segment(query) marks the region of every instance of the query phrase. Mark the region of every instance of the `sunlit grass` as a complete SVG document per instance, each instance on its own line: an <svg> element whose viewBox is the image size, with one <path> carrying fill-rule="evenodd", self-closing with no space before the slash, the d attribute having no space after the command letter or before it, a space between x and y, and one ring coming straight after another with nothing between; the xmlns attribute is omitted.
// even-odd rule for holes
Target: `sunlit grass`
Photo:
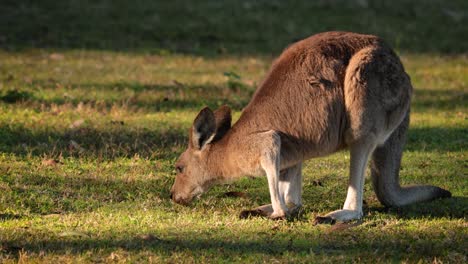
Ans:
<svg viewBox="0 0 468 264"><path fill-rule="evenodd" d="M41 28L47 25L49 31L35 31L31 24L21 23L8 29L8 38L0 38L0 263L31 262L56 263L87 262L202 262L278 262L303 263L326 262L466 262L467 253L468 177L466 171L468 135L468 60L463 51L467 44L460 39L466 14L458 20L456 7L463 7L465 3L436 1L431 5L418 1L402 2L406 8L370 0L367 7L361 6L365 1L304 3L300 12L316 15L314 19L297 14L289 22L279 25L278 19L289 16L297 7L291 3L225 2L238 19L219 24L223 5L208 1L198 5L186 4L180 14L176 5L149 3L147 9L132 3L126 22L135 29L124 39L121 27L107 31L109 24L101 24L100 11L110 11L103 16L113 20L114 7L106 1L77 5L65 1L63 15L56 5L8 7L9 13L0 20L10 21L13 14L36 21ZM173 204L167 196L175 175L173 163L187 145L187 132L198 111L206 105L215 108L224 104L231 106L237 119L278 52L296 37L329 29L346 29L376 33L385 37L397 49L415 88L412 106L411 127L400 173L403 184L421 183L438 185L451 191L453 198L396 209L385 209L378 201L367 178L365 188L365 215L361 225L345 229L324 225L313 226L315 216L340 208L346 196L349 154L345 151L306 162L304 169L304 209L298 218L285 221L272 221L260 218L241 220L237 217L241 210L268 203L269 197L266 178L244 179L229 185L216 187L188 207ZM95 23L101 30L87 29L84 17L69 22L78 27L69 32L54 22L76 14L75 9L90 11L90 23ZM165 42L153 36L145 24L157 25L174 15L172 23L158 29ZM244 192L247 197L225 197L228 191ZM150 16L148 12L159 8L168 13ZM380 17L378 13L388 9L388 14ZM360 12L361 20L355 20L355 12ZM453 30L440 37L450 26ZM245 21L238 17L245 12ZM429 24L429 17L438 23ZM19 32L32 33L23 37ZM207 18L197 20L190 16Z"/></svg>
<svg viewBox="0 0 468 264"><path fill-rule="evenodd" d="M265 179L246 179L229 186L217 187L189 208L172 204L167 197L174 176L172 163L185 146L187 130L200 107L206 104L215 107L226 103L234 106L236 120L271 61L270 57L212 58L207 60L189 56L124 55L110 52L65 52L59 61L50 59L51 54L43 51L44 63L31 54L0 54L9 74L1 83L4 95L14 89L23 92L16 102L2 102L0 121L2 140L0 199L2 258L41 261L96 261L100 260L151 261L269 261L273 260L297 262L355 260L431 260L435 258L457 262L465 259L463 242L466 238L467 182L464 173L467 143L465 58L439 57L405 54L401 55L415 87L411 127L401 173L403 183L431 183L451 190L455 198L407 208L384 212L373 193L370 183L366 183L366 214L363 225L344 231L331 231L329 226L313 226L314 216L340 207L345 197L349 154L345 152L307 162L304 171L304 212L300 219L292 222L273 222L263 219L238 220L239 210L267 203L269 198ZM224 198L223 193L232 190L247 192L247 198ZM101 71L89 70L106 56L120 62L116 64L102 63ZM233 72L241 77L234 82L225 72ZM69 75L51 74L55 71L74 73ZM147 61L165 61L148 66Z"/></svg>

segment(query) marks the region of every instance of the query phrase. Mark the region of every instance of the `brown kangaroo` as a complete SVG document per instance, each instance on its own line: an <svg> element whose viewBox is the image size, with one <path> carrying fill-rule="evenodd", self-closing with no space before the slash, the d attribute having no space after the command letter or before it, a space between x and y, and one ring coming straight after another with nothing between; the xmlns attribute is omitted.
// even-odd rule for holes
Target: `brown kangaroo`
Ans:
<svg viewBox="0 0 468 264"><path fill-rule="evenodd" d="M266 77L236 123L231 128L231 113L227 105L213 111L206 107L198 114L189 132L189 146L176 163L177 176L171 190L171 197L176 203L186 204L215 184L233 180L242 176L267 176L271 203L260 207L255 210L273 219L284 218L301 207L302 179L301 169L304 160L327 155L346 148L350 148L350 177L347 195L343 208L329 213L319 219L345 221L362 218L362 208L365 171L369 158L372 154L371 169L373 187L380 202L386 206L403 206L413 203L451 196L449 191L431 185L399 186L399 172L406 131L409 125L410 104L412 91L410 80L396 54L377 36L343 32L326 32L309 37L288 47L274 63Z"/></svg>

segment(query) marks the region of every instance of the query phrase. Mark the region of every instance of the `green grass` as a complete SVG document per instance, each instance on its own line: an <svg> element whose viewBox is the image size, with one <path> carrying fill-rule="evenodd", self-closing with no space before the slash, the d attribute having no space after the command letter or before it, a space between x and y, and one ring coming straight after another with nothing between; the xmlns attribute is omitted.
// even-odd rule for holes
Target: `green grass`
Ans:
<svg viewBox="0 0 468 264"><path fill-rule="evenodd" d="M331 262L409 262L464 263L468 254L468 175L467 170L468 128L468 81L467 28L468 8L465 1L335 1L310 3L271 1L204 1L195 3L178 1L135 1L4 1L0 6L5 11L0 18L0 263L23 262L184 262L287 262L296 263ZM269 202L269 194L265 178L245 179L230 185L216 187L188 207L173 204L168 198L175 174L173 163L187 145L187 131L199 109L206 105L214 108L223 104L232 106L236 120L275 56L292 41L331 28L380 34L398 51L415 87L411 125L400 177L404 184L423 183L438 185L451 191L453 198L396 209L386 209L379 204L368 181L365 186L365 217L361 225L345 229L325 225L313 226L315 216L340 208L345 198L350 154L344 152L306 162L304 169L304 212L299 218L286 221L259 219L238 220L239 211ZM224 197L227 191L245 191L246 198Z"/></svg>

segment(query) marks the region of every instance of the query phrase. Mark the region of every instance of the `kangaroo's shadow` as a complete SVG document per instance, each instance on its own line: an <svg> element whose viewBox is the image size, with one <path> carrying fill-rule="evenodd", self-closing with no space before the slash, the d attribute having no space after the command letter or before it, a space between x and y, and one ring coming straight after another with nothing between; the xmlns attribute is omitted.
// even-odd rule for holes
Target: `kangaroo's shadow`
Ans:
<svg viewBox="0 0 468 264"><path fill-rule="evenodd" d="M367 211L374 212L381 212L389 214L397 217L401 219L405 219L428 218L458 218L463 219L467 217L468 213L468 197L459 196L448 198L435 200L430 202L418 203L398 208L393 208L372 206L367 209Z"/></svg>

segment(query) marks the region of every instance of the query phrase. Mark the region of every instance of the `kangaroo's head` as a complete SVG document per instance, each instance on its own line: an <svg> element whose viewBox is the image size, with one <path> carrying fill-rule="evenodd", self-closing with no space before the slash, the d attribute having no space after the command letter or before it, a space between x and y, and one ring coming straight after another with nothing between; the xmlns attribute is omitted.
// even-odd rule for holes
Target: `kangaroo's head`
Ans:
<svg viewBox="0 0 468 264"><path fill-rule="evenodd" d="M213 112L209 107L202 109L195 119L192 126L189 131L189 140L188 147L180 156L175 165L177 174L173 185L171 189L171 199L176 202L182 204L187 204L195 197L205 192L215 183L220 179L219 171L217 168L222 164L213 164L213 146L224 136L231 126L231 112L228 106L223 106Z"/></svg>

